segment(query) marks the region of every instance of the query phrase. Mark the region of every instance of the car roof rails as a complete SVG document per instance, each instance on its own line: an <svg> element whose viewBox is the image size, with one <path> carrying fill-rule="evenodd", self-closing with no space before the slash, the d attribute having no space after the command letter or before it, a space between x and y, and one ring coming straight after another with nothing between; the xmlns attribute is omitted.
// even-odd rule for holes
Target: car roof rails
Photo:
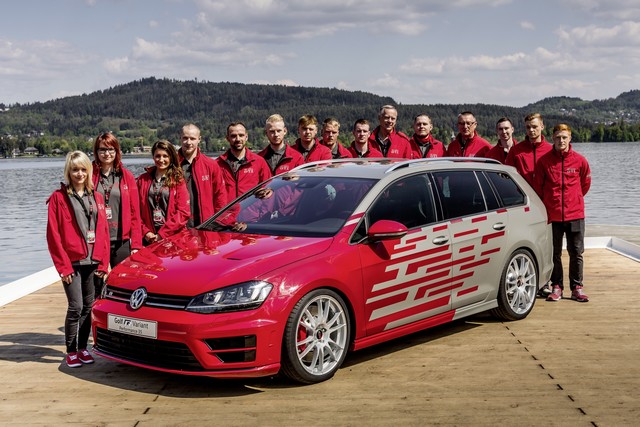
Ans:
<svg viewBox="0 0 640 427"><path fill-rule="evenodd" d="M389 173L402 168L417 166L424 164L444 162L462 163L466 163L470 162L477 163L496 164L500 165L501 163L495 159L475 157L435 157L433 158L427 158L407 160L401 162L393 165L386 170L385 173Z"/></svg>
<svg viewBox="0 0 640 427"><path fill-rule="evenodd" d="M384 173L389 173L402 168L416 166L424 164L440 162L450 162L461 163L470 162L492 164L502 164L494 159L474 157L442 157L434 158L412 159L410 160L398 158L386 158L346 158L321 160L302 164L288 172L298 171L315 167L343 163L366 164L376 163L383 165L388 164L392 165Z"/></svg>
<svg viewBox="0 0 640 427"><path fill-rule="evenodd" d="M332 159L315 161L303 164L296 167L289 172L297 171L310 168L319 166L323 166L342 163L350 163L361 164L372 163L378 160L389 160L391 159L381 158L342 158L338 159Z"/></svg>

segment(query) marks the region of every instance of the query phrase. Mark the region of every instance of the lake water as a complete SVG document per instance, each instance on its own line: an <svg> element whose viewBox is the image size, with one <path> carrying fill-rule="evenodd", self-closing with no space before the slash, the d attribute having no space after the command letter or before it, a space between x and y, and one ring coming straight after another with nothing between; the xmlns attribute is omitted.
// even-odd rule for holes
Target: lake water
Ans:
<svg viewBox="0 0 640 427"><path fill-rule="evenodd" d="M46 243L47 199L63 180L64 159L60 158L46 159L0 159L0 181L2 188L0 192L0 286L52 266ZM575 144L574 149L588 158L592 171L592 187L586 198L586 224L621 225L640 226L640 170L637 166L640 161L640 143L591 143ZM124 158L124 164L137 176L142 172L144 167L152 163L150 158Z"/></svg>

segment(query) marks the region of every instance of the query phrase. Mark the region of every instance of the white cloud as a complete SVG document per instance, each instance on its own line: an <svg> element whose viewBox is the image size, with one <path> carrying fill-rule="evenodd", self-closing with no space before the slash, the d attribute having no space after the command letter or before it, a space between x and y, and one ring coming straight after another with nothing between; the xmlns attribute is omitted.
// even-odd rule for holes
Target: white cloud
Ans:
<svg viewBox="0 0 640 427"><path fill-rule="evenodd" d="M535 30L536 27L535 26L532 22L528 21L521 21L520 24L519 24L522 29L527 30Z"/></svg>
<svg viewBox="0 0 640 427"><path fill-rule="evenodd" d="M640 5L637 0L563 0L570 8L578 13L581 11L591 17L610 20L640 20Z"/></svg>
<svg viewBox="0 0 640 427"><path fill-rule="evenodd" d="M636 49L640 42L640 22L625 21L617 25L609 27L600 27L595 25L591 25L582 27L575 27L567 30L562 28L557 31L560 41L571 47L594 47L617 48L619 47Z"/></svg>
<svg viewBox="0 0 640 427"><path fill-rule="evenodd" d="M129 57L123 57L119 58L115 58L103 61L103 66L106 71L111 74L123 74L128 73L129 69Z"/></svg>
<svg viewBox="0 0 640 427"><path fill-rule="evenodd" d="M387 90L391 88L401 88L401 83L399 79L393 76L388 74L384 74L383 76L375 79L369 79L368 84L372 87L378 89L385 89Z"/></svg>

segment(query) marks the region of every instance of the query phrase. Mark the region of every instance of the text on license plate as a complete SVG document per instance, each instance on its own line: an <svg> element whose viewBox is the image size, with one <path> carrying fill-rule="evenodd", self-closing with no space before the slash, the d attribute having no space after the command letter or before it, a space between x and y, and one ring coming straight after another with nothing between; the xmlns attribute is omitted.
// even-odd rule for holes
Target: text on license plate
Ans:
<svg viewBox="0 0 640 427"><path fill-rule="evenodd" d="M108 316L108 330L119 332L132 335L150 338L157 339L157 322L138 319L110 314Z"/></svg>

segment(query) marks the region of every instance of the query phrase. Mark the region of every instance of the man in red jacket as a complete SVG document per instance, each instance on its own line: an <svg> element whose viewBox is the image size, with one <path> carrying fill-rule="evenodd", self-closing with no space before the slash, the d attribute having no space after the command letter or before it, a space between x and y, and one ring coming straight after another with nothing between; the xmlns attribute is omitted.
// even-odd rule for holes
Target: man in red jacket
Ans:
<svg viewBox="0 0 640 427"><path fill-rule="evenodd" d="M355 139L350 146L349 151L353 158L382 158L383 156L381 152L369 145L370 125L367 119L359 119L355 121L352 132Z"/></svg>
<svg viewBox="0 0 640 427"><path fill-rule="evenodd" d="M496 132L498 137L498 141L495 146L490 149L485 155L485 157L494 159L504 164L507 156L509 152L517 142L513 137L514 127L510 119L506 117L501 117L496 124Z"/></svg>
<svg viewBox="0 0 640 427"><path fill-rule="evenodd" d="M553 238L553 270L551 278L552 292L547 298L548 302L561 300L563 289L562 245L565 235L569 257L569 282L571 290L571 299L581 302L586 302L590 299L583 293L583 261L585 222L584 197L587 193L591 184L591 174L588 162L583 156L573 150L571 144L571 128L565 124L559 124L553 128L553 149L542 157L537 164L535 170L535 188L545 205L548 215L548 221L552 224Z"/></svg>
<svg viewBox="0 0 640 427"><path fill-rule="evenodd" d="M348 149L341 144L338 138L339 134L340 124L337 119L331 117L324 120L322 128L322 144L328 148L331 152L333 159L346 158L351 158L352 156Z"/></svg>
<svg viewBox="0 0 640 427"><path fill-rule="evenodd" d="M203 222L226 205L227 201L225 186L221 172L216 161L201 153L199 146L201 139L200 130L195 124L187 124L182 128L181 141L181 147L178 152L180 164L183 170L190 198L191 216L187 224L188 227L195 227Z"/></svg>
<svg viewBox="0 0 640 427"><path fill-rule="evenodd" d="M369 143L370 147L380 152L384 157L391 158L398 158L411 159L412 155L408 137L403 133L396 130L397 119L398 115L397 109L391 105L384 105L380 110L378 115L379 125L373 131L369 137Z"/></svg>
<svg viewBox="0 0 640 427"><path fill-rule="evenodd" d="M298 122L298 131L299 137L295 142L293 146L303 157L306 163L323 160L331 160L332 158L331 152L328 148L321 144L316 136L318 132L318 122L315 116L311 115L303 115Z"/></svg>
<svg viewBox="0 0 640 427"><path fill-rule="evenodd" d="M264 158L254 153L247 148L248 134L245 125L241 122L232 122L227 128L226 139L229 143L230 148L217 159L218 164L222 171L226 188L228 201L231 201L243 194L261 182L271 178L271 172Z"/></svg>
<svg viewBox="0 0 640 427"><path fill-rule="evenodd" d="M459 114L457 120L457 124L459 132L456 136L450 143L447 148L447 156L452 157L484 157L485 153L491 148L491 144L487 141L479 136L476 130L477 126L477 122L473 113L467 111Z"/></svg>
<svg viewBox="0 0 640 427"><path fill-rule="evenodd" d="M414 119L413 124L414 134L410 142L412 153L412 158L416 159L425 158L444 157L446 150L442 142L434 138L431 132L433 128L433 125L429 116L424 113L420 113Z"/></svg>
<svg viewBox="0 0 640 427"><path fill-rule="evenodd" d="M512 148L509 152L505 160L505 165L514 166L523 178L533 187L535 179L535 167L539 159L545 154L551 151L553 147L545 138L542 133L544 129L544 125L542 117L539 113L534 113L526 116L524 120L526 133L525 139Z"/></svg>
<svg viewBox="0 0 640 427"><path fill-rule="evenodd" d="M270 144L262 150L258 154L266 160L273 176L289 171L300 165L304 164L304 159L300 153L286 143L285 139L287 132L283 116L277 114L273 114L267 118L265 125L265 133Z"/></svg>

